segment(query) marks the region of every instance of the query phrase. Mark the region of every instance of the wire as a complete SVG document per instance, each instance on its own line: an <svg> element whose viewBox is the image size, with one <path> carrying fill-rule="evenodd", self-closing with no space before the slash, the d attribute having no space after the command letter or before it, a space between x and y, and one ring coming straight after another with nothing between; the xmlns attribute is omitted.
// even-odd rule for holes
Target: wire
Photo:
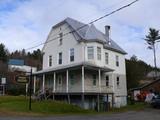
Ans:
<svg viewBox="0 0 160 120"><path fill-rule="evenodd" d="M103 11L107 9L110 9L126 1L129 1L127 0L122 0L122 1L115 3L107 7L102 9ZM61 31L65 32L69 27L69 26L68 24L65 28L61 29ZM56 36L60 33L54 33L56 34L52 34L52 36ZM87 17L88 18L89 18L94 15L92 14ZM36 42L38 41L33 41ZM32 43L33 45L33 42ZM31 44L31 43L30 42L30 44ZM38 46L37 45L37 47L38 47Z"/></svg>
<svg viewBox="0 0 160 120"><path fill-rule="evenodd" d="M102 19L115 13L125 8L126 8L139 1L140 0L136 0L132 2L117 9L109 13L94 20L90 22L89 23L82 26L76 29L71 31L64 34L62 35L65 36L69 34L71 34L89 25L90 24L92 24ZM25 49L25 50L29 50L40 46L44 44L46 44L52 41L61 38L59 37L59 36L52 39L45 42L39 44L35 46Z"/></svg>

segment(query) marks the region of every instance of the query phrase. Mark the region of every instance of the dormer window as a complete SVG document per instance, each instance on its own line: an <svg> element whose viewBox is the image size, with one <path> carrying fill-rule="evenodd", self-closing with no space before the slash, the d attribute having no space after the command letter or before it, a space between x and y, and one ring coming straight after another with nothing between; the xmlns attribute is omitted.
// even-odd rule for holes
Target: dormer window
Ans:
<svg viewBox="0 0 160 120"><path fill-rule="evenodd" d="M63 39L63 33L60 33L59 36L59 45L62 45Z"/></svg>

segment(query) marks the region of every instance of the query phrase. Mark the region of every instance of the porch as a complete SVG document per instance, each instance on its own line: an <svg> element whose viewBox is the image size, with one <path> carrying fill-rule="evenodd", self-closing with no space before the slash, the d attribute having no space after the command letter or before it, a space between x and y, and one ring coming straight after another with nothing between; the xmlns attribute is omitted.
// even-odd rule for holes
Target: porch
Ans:
<svg viewBox="0 0 160 120"><path fill-rule="evenodd" d="M106 98L104 96L110 96L111 100L111 105L112 107L114 102L113 93L113 86L109 85L106 85L105 74L107 72L113 71L113 70L106 68L101 68L94 65L88 64L89 63L85 64L76 65L68 67L64 67L60 69L57 69L39 72L38 73L34 73L34 79L33 90L34 94L35 94L37 90L42 90L42 91L44 94L46 89L52 91L53 97L54 100L57 96L64 96L65 99L63 100L67 100L69 104L72 101L70 97L77 96L81 96L81 104L79 104L79 105L84 107L85 109L85 105L81 105L84 104L85 104L86 99L84 99L89 97L87 96L91 96L97 99L90 99L94 101L94 103L92 104L96 104L99 100L100 102L99 96L103 96L104 99ZM91 107L93 108L94 105ZM105 99L109 100L108 99L108 98Z"/></svg>

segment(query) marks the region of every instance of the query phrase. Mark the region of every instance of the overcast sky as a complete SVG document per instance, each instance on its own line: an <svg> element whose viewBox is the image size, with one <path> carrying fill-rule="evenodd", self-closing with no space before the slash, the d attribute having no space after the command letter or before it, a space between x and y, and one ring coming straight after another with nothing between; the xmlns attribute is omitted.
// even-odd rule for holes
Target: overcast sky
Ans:
<svg viewBox="0 0 160 120"><path fill-rule="evenodd" d="M116 9L133 1L134 0L0 0L0 43L5 44L9 51L13 51L17 49L22 50L20 49L25 49L36 45L40 43L45 41L50 30L52 26L61 21L67 17L70 17L83 22L87 23ZM141 0L133 5L118 12L95 23L96 27L104 33L104 25L111 25L111 35L112 39L120 45L128 54L126 57L128 58L134 54L140 59L141 59L152 65L153 63L153 56L151 50L147 49L147 45L143 39L148 32L149 27L154 27L152 28L160 29L160 9L159 4L160 6L160 0ZM159 44L156 45L157 51L157 63L160 68L160 63ZM38 47L42 49L42 46Z"/></svg>

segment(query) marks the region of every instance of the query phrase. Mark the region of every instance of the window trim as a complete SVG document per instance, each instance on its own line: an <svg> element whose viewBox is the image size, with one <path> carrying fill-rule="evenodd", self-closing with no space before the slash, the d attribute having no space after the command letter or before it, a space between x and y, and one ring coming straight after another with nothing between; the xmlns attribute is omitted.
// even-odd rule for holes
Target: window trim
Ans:
<svg viewBox="0 0 160 120"><path fill-rule="evenodd" d="M116 78L116 83L118 89L120 86L120 77L118 75Z"/></svg>
<svg viewBox="0 0 160 120"><path fill-rule="evenodd" d="M109 63L109 53L107 52L105 52L105 64L108 65ZM107 57L106 58L106 56L107 56Z"/></svg>
<svg viewBox="0 0 160 120"><path fill-rule="evenodd" d="M120 56L116 55L116 66L119 67L119 57Z"/></svg>
<svg viewBox="0 0 160 120"><path fill-rule="evenodd" d="M71 53L69 54L70 56L69 55L70 62L74 62L75 58L75 52L74 48L71 48L69 52ZM74 51L71 51L72 50ZM73 54L73 55L72 56L72 54Z"/></svg>
<svg viewBox="0 0 160 120"><path fill-rule="evenodd" d="M62 52L60 52L58 53L58 64L61 65L63 62L62 62ZM61 54L61 59L60 59L60 54ZM60 60L61 60L61 61Z"/></svg>
<svg viewBox="0 0 160 120"><path fill-rule="evenodd" d="M105 84L107 88L109 86L109 75L106 75L105 78L105 83L107 84ZM107 77L108 79L106 79Z"/></svg>
<svg viewBox="0 0 160 120"><path fill-rule="evenodd" d="M51 67L52 65L52 59L53 61L52 56L53 55L49 55L48 62L48 66Z"/></svg>
<svg viewBox="0 0 160 120"><path fill-rule="evenodd" d="M87 46L87 56L88 60L93 60L94 58L94 46ZM89 51L90 48L91 51ZM92 54L91 52L92 50Z"/></svg>
<svg viewBox="0 0 160 120"><path fill-rule="evenodd" d="M101 47L97 47L97 60L101 60L102 58L102 51Z"/></svg>
<svg viewBox="0 0 160 120"><path fill-rule="evenodd" d="M63 33L61 33L63 32L59 33L59 45L62 45L63 43Z"/></svg>

